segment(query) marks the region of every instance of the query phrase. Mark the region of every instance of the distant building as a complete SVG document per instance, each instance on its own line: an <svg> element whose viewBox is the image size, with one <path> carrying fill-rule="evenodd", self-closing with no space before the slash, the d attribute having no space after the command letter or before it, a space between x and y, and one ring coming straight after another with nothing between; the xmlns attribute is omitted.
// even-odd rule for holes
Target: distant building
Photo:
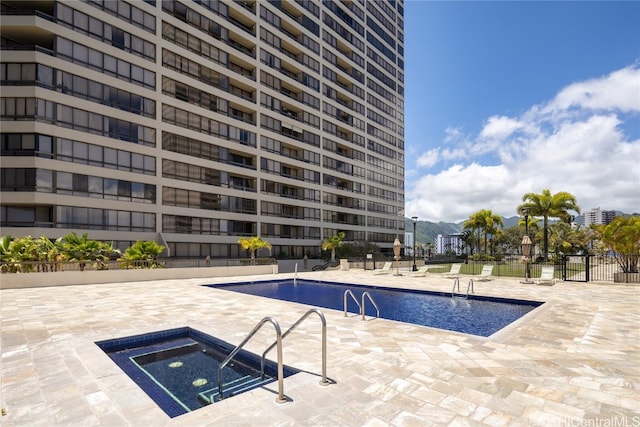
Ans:
<svg viewBox="0 0 640 427"><path fill-rule="evenodd" d="M590 210L584 213L584 226L588 227L592 224L609 224L613 219L616 215L615 211L608 211L602 210L598 207Z"/></svg>
<svg viewBox="0 0 640 427"><path fill-rule="evenodd" d="M443 254L454 253L457 255L463 254L464 242L464 233L453 233L444 236L440 234L436 237L436 254Z"/></svg>

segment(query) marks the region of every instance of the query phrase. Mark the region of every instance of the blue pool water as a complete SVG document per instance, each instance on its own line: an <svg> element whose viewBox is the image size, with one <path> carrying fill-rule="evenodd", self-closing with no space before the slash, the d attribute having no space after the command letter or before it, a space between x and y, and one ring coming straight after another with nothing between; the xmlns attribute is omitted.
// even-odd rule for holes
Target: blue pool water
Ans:
<svg viewBox="0 0 640 427"><path fill-rule="evenodd" d="M350 289L360 303L363 292L368 292L379 307L381 318L487 337L521 317L542 304L543 302L495 298L471 295L467 298L457 296L452 298L451 294L373 286L358 285L297 279L278 280L212 285L206 286L232 291L321 307L343 311L344 292ZM347 297L347 305L349 313L358 313L358 308L353 299ZM376 316L376 311L372 304L365 299L366 316Z"/></svg>
<svg viewBox="0 0 640 427"><path fill-rule="evenodd" d="M95 343L131 378L171 417L177 416L195 410L219 400L217 385L217 369L235 347L230 344L193 329L186 327L135 336L103 341ZM277 366L268 359L265 364L265 378L261 378L260 365L260 357L246 351L241 350L237 355L222 371L223 393L226 398L252 389L273 381L277 374ZM294 374L298 371L286 366L284 370L284 377Z"/></svg>

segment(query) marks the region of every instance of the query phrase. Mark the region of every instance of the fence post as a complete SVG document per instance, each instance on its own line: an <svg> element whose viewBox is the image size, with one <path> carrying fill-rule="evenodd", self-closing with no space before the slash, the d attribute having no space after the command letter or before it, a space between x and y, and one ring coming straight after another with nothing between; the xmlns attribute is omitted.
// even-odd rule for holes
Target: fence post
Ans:
<svg viewBox="0 0 640 427"><path fill-rule="evenodd" d="M585 256L585 276L586 282L589 282L590 280L590 255L587 253Z"/></svg>

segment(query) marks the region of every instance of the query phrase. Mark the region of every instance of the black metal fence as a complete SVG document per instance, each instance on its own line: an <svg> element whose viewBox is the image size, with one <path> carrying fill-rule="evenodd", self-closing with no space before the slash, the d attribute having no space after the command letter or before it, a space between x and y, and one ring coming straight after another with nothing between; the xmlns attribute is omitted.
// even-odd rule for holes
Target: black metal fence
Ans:
<svg viewBox="0 0 640 427"><path fill-rule="evenodd" d="M633 282L635 276L623 274L622 269L613 256L589 255L566 255L556 262L534 262L529 264L529 278L534 279L540 276L542 267L550 265L554 267L556 278L566 281L589 282ZM503 260L495 261L470 260L466 261L449 260L444 262L435 262L438 266L428 271L436 273L448 271L451 264L455 262L462 262L461 274L478 275L484 265L494 265L492 276L515 277L526 278L526 264L522 260L522 255L505 256ZM420 260L417 264L430 263L429 260L425 261Z"/></svg>

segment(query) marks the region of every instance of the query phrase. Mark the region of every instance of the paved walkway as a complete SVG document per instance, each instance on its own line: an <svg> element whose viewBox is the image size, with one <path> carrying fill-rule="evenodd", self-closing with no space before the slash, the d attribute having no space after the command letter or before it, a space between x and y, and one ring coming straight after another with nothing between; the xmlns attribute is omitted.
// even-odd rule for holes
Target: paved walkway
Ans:
<svg viewBox="0 0 640 427"><path fill-rule="evenodd" d="M181 326L190 326L237 345L262 317L274 316L285 330L309 307L204 287L199 284L248 280L239 278L174 280L0 291L1 337L1 405L6 414L0 418L2 426L481 426L640 426L640 286L562 282L552 287L528 285L506 278L475 284L475 294L546 301L544 305L489 338L484 338L384 320L361 321L357 316L344 318L342 312L323 309L327 319L329 352L328 375L336 384L320 387L320 326L311 316L285 340L284 363L306 371L285 379L285 393L290 402L276 403L276 383L172 419L167 416L93 342ZM452 280L435 275L424 277L377 275L368 270L301 273L298 277L451 292ZM273 339L273 331L265 327L247 347L258 355ZM274 279L272 274L251 279Z"/></svg>

